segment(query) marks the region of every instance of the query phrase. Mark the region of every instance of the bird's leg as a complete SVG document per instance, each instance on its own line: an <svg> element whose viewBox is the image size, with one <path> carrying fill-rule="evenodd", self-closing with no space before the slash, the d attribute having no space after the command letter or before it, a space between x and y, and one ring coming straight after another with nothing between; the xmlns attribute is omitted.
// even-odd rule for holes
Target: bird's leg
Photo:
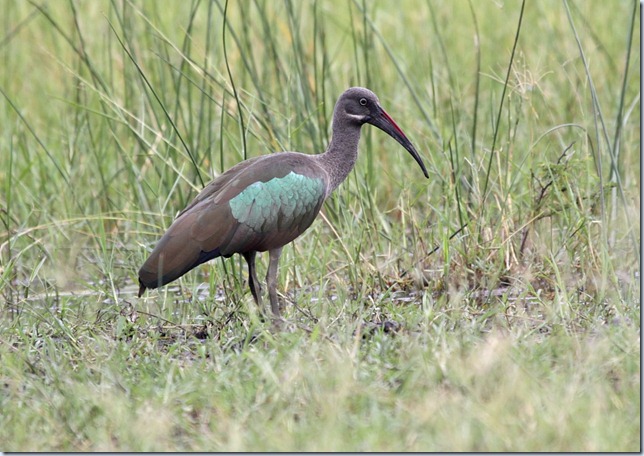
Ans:
<svg viewBox="0 0 644 456"><path fill-rule="evenodd" d="M282 250L281 246L280 248L269 250L269 264L266 277L271 307L274 316L280 318L280 308L277 295L277 274L279 261Z"/></svg>
<svg viewBox="0 0 644 456"><path fill-rule="evenodd" d="M244 257L248 265L249 277L249 287L255 301L260 309L261 312L263 312L261 295L261 286L258 280L257 281L255 262L256 254L257 252L253 251L242 254Z"/></svg>

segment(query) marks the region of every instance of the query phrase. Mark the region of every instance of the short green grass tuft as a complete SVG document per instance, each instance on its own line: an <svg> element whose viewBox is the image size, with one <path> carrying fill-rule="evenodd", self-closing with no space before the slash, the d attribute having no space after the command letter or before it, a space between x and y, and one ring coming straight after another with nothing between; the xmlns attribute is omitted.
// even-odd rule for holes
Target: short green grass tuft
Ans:
<svg viewBox="0 0 644 456"><path fill-rule="evenodd" d="M636 1L444 2L289 1L277 2L10 2L2 10L0 93L0 188L0 451L640 451L640 5ZM212 261L164 288L136 298L136 272L163 231L210 178L246 158L288 149L320 154L326 146L334 101L352 84L370 87L421 152L431 176L427 181L404 150L378 130L365 126L356 169L328 202L312 228L283 251L279 286L288 324L275 332L252 302L242 258Z"/></svg>

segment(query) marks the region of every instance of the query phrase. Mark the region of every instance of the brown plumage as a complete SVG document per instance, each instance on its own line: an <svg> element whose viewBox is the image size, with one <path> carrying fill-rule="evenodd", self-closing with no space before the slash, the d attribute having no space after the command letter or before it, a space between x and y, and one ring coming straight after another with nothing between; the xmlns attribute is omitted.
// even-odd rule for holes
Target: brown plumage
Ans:
<svg viewBox="0 0 644 456"><path fill-rule="evenodd" d="M367 89L355 87L344 92L337 101L334 111L331 141L325 154L311 155L294 152L284 152L253 158L239 163L212 181L178 216L163 236L139 271L140 297L147 288L156 288L177 279L200 264L220 256L228 257L238 252L245 257L249 268L249 287L257 304L261 307L261 288L255 272L255 258L257 252L269 251L270 259L266 276L272 312L276 316L280 315L276 287L277 269L282 247L295 239L309 227L319 212L324 201L346 177L355 165L361 126L367 122L385 131L406 148L420 166L427 178L428 174L420 157L411 143L389 115L382 109L375 94Z"/></svg>

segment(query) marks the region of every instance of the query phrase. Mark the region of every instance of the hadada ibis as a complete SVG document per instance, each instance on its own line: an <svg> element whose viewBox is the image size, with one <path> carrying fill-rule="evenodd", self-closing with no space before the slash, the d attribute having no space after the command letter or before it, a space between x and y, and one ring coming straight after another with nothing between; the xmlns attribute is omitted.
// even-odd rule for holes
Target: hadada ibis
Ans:
<svg viewBox="0 0 644 456"><path fill-rule="evenodd" d="M256 275L255 261L257 252L269 251L269 263L266 276L271 308L275 318L280 316L276 287L278 264L283 247L301 235L314 221L323 203L353 169L357 156L361 127L366 123L376 126L398 141L413 157L427 178L428 173L421 158L408 138L381 106L376 95L366 88L354 87L345 91L339 98L334 109L331 140L325 153L314 155L292 152L282 152L245 160L219 176L200 192L188 206L180 213L158 243L139 271L139 298L147 288L153 289L172 282L200 264L221 256L229 257L236 253L243 255L248 265L250 290L258 306L262 309L261 287Z"/></svg>

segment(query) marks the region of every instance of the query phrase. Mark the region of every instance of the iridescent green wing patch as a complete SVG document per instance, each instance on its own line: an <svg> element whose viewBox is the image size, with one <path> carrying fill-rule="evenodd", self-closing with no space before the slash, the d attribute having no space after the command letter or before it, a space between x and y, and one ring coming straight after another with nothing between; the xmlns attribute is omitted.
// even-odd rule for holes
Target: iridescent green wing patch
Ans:
<svg viewBox="0 0 644 456"><path fill-rule="evenodd" d="M256 182L250 185L236 196L229 201L232 214L237 221L246 225L256 232L263 233L286 231L294 228L300 224L303 219L308 219L312 212L316 210L325 194L323 179L309 177L291 172L283 177L272 179L266 182Z"/></svg>

